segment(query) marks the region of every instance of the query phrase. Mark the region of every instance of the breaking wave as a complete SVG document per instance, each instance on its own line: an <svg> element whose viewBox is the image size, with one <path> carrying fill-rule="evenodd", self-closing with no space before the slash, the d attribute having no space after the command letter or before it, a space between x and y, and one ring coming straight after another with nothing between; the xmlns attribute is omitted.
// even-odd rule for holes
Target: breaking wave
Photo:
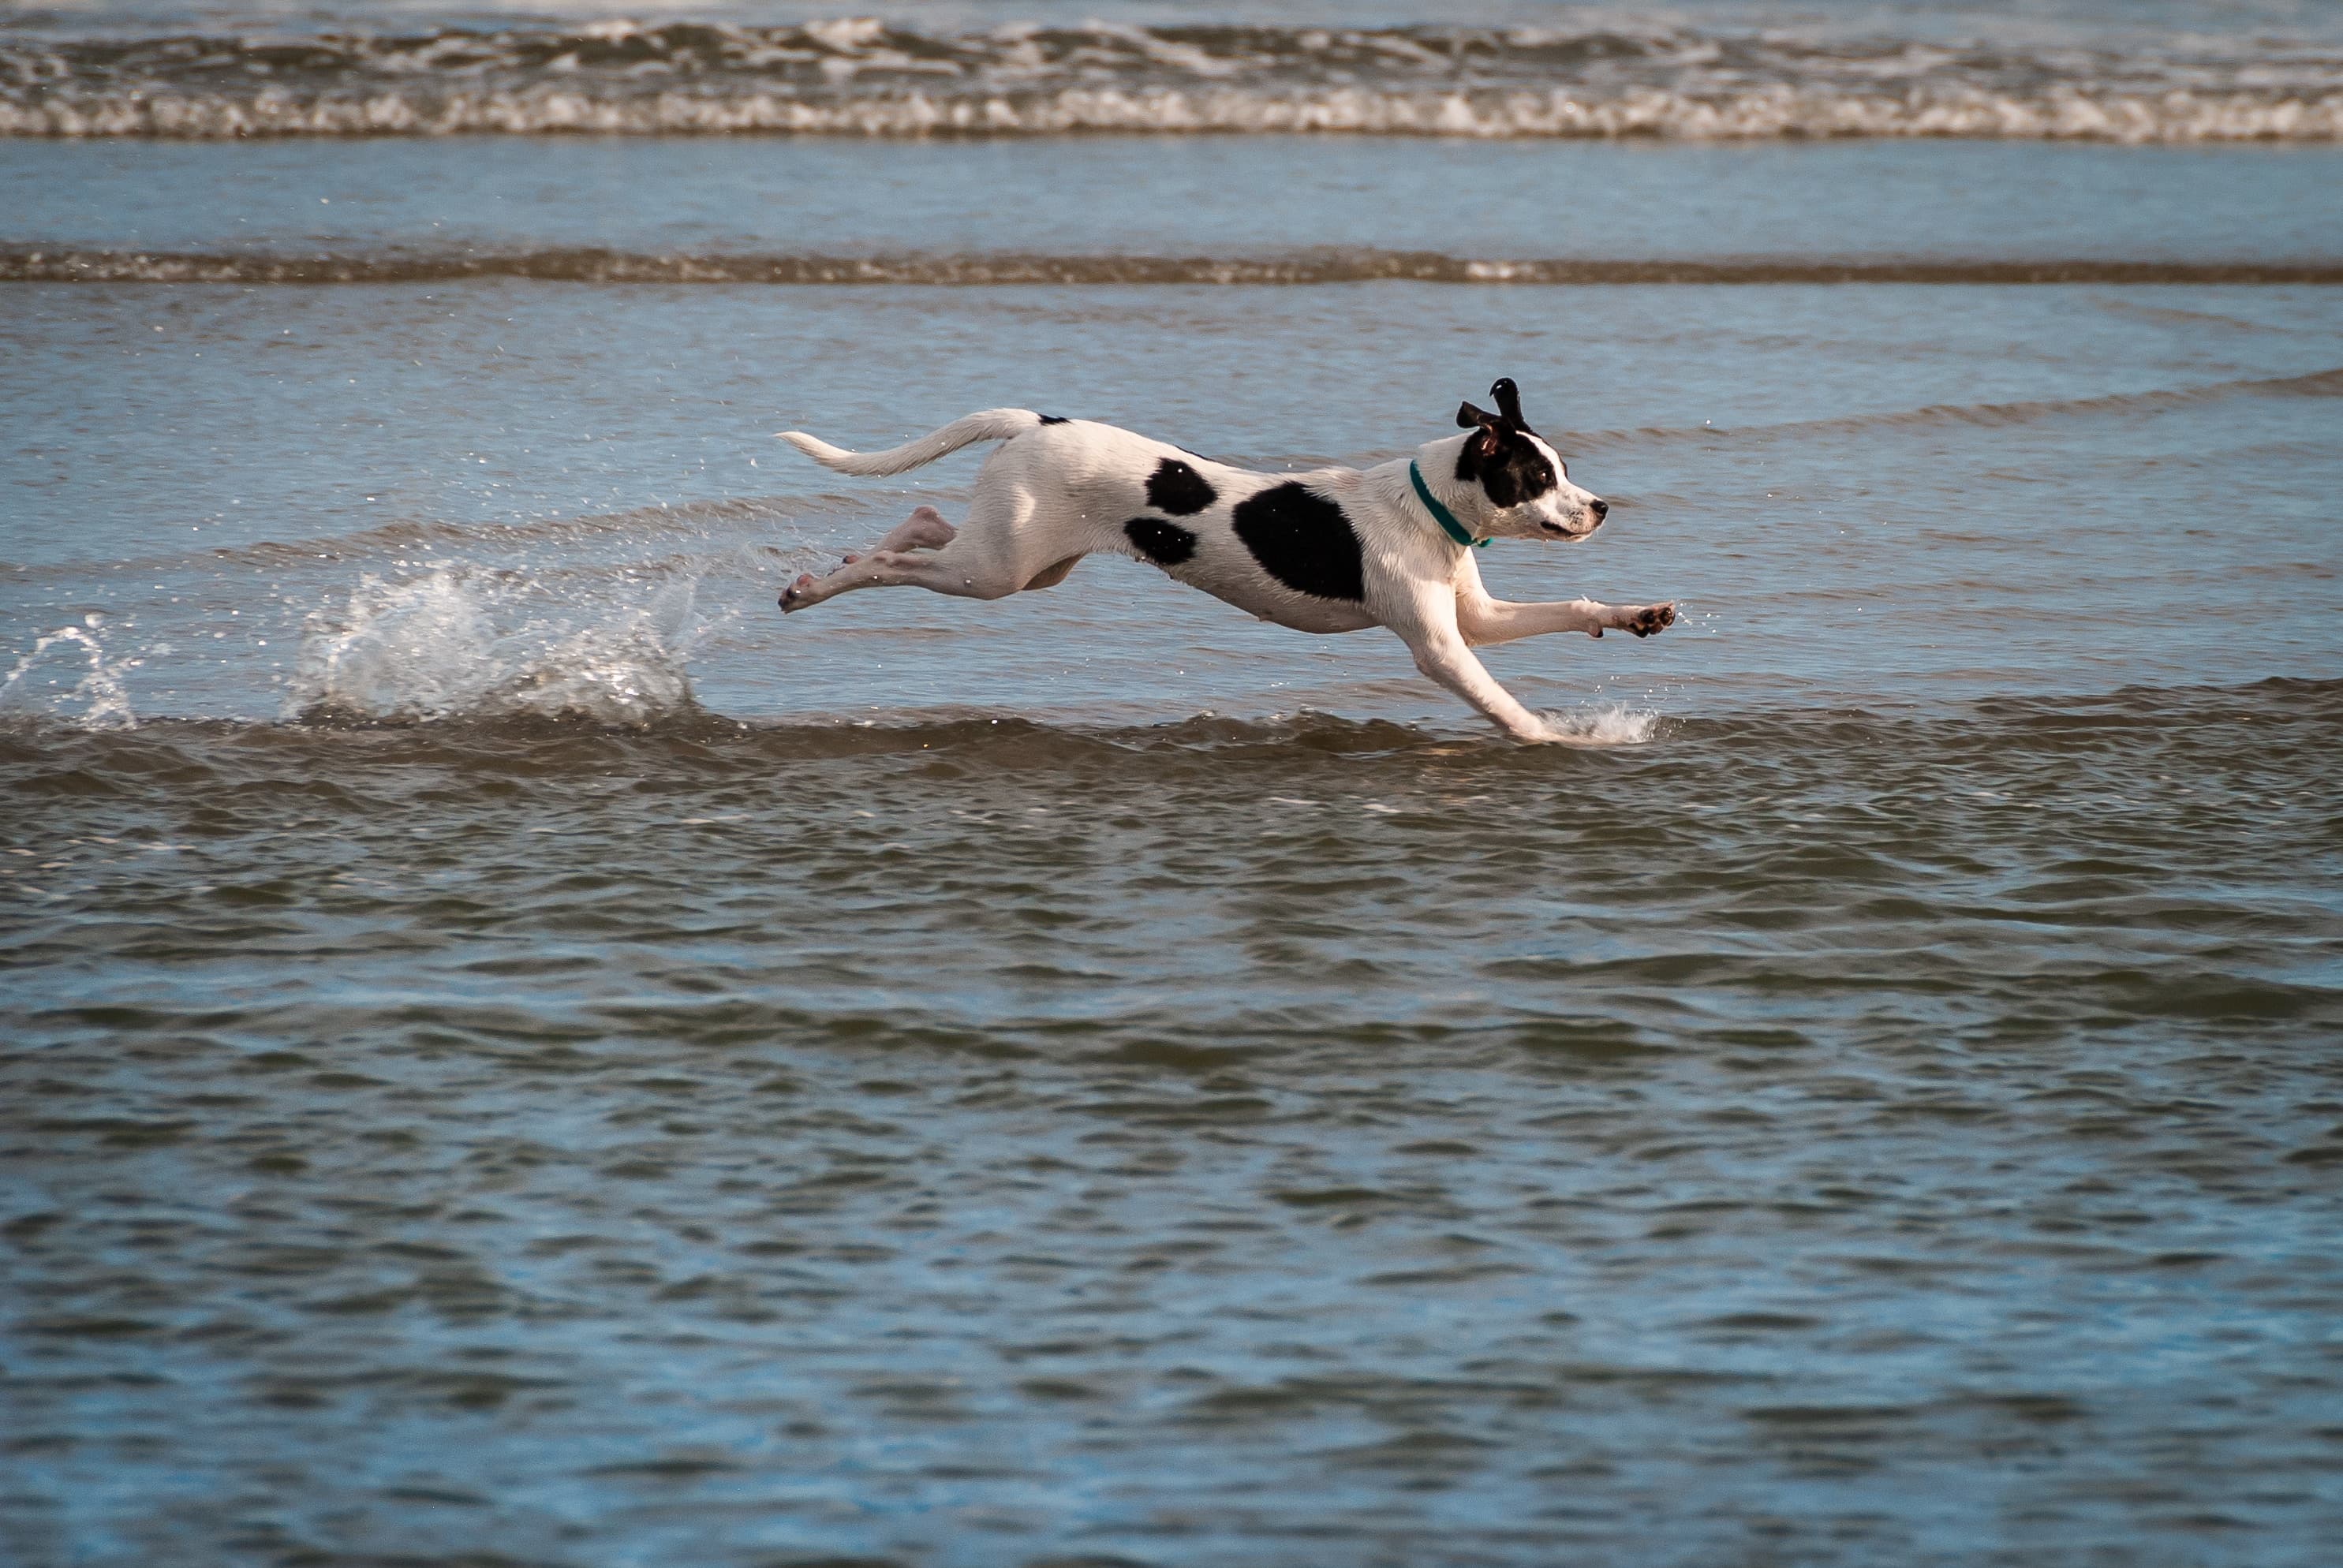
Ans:
<svg viewBox="0 0 2343 1568"><path fill-rule="evenodd" d="M1890 259L1764 257L1725 259L1485 258L1369 248L1322 248L1268 256L1182 256L988 253L852 256L772 254L645 254L589 247L297 255L266 251L149 252L23 245L0 246L0 282L184 283L312 285L434 283L488 278L603 284L898 285L932 286L1174 285L1249 286L1315 285L1395 280L1460 285L1812 284L2000 285L2343 285L2343 259L2201 262L2082 257Z"/></svg>
<svg viewBox="0 0 2343 1568"><path fill-rule="evenodd" d="M770 27L608 23L575 29L441 30L396 36L0 39L0 136L190 137L579 133L1018 136L1082 133L1349 133L1467 137L1671 137L1709 139L1871 136L2052 138L2128 143L2343 140L2343 55L2325 47L2190 37L2153 48L2031 47L1708 33L1676 27L1539 28L1011 25L969 34L927 33L860 18Z"/></svg>

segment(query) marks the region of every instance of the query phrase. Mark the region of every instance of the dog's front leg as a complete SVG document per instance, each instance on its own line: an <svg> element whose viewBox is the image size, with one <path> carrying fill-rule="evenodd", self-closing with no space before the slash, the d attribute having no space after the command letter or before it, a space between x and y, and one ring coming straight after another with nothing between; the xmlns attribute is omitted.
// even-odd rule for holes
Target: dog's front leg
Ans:
<svg viewBox="0 0 2343 1568"><path fill-rule="evenodd" d="M1496 682L1471 650L1457 625L1453 596L1443 586L1407 607L1406 614L1386 623L1408 646L1419 670L1466 701L1518 741L1534 742L1550 739L1546 725Z"/></svg>
<svg viewBox="0 0 2343 1568"><path fill-rule="evenodd" d="M1459 622L1462 634L1470 646L1484 646L1557 632L1576 632L1600 638L1606 629L1627 631L1639 638L1649 637L1673 624L1676 614L1673 602L1644 606L1614 606L1589 599L1518 604L1483 597L1460 599Z"/></svg>
<svg viewBox="0 0 2343 1568"><path fill-rule="evenodd" d="M1535 742L1550 739L1545 724L1510 694L1489 673L1459 635L1453 633L1411 647L1417 668L1465 700L1518 741Z"/></svg>

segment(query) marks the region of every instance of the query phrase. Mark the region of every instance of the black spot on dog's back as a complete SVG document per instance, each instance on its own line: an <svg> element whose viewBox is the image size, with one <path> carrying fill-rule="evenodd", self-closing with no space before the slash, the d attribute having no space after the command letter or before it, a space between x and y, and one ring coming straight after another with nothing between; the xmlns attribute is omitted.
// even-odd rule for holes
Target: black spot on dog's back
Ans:
<svg viewBox="0 0 2343 1568"><path fill-rule="evenodd" d="M1145 486L1149 504L1173 516L1189 516L1203 511L1217 500L1217 491L1195 468L1177 459L1161 459Z"/></svg>
<svg viewBox="0 0 2343 1568"><path fill-rule="evenodd" d="M1363 601L1363 575L1361 545L1342 507L1292 481L1260 492L1238 504L1232 514L1234 530L1265 571L1287 588L1319 598Z"/></svg>
<svg viewBox="0 0 2343 1568"><path fill-rule="evenodd" d="M1194 556L1198 537L1187 528L1158 518L1141 517L1131 519L1124 526L1124 532L1137 548L1150 560L1161 567L1167 568L1185 562Z"/></svg>
<svg viewBox="0 0 2343 1568"><path fill-rule="evenodd" d="M1038 417L1041 424L1044 426L1061 425L1071 422L1067 417L1044 414Z"/></svg>

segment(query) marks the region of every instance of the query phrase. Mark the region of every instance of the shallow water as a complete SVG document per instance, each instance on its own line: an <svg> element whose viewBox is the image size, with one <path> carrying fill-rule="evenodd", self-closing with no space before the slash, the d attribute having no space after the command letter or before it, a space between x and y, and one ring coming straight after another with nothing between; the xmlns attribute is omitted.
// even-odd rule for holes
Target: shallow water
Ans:
<svg viewBox="0 0 2343 1568"><path fill-rule="evenodd" d="M2324 1563L2343 1524L2343 881L2342 289L2334 146L2079 145L2021 134L1991 140L1694 143L1308 136L0 138L0 1557L30 1563ZM1379 462L1433 436L1502 373L1614 514L1586 546L1487 551L1500 594L1681 601L1671 632L1491 648L1492 671L1580 744L1519 749L1419 677L1392 638L1282 633L1118 559L1000 605L865 593L782 620L779 588L930 501L956 516L976 455L884 482L817 471L769 437L788 427L870 447L1002 402L1107 419L1256 467ZM2129 91L2142 71L2211 72L2267 106L2327 59L2323 14L2269 7L1773 15L1724 5L1571 34L1786 35L1761 62L1819 91L1865 63L1929 93ZM205 3L20 18L8 45L310 27L317 19ZM583 29L593 18L375 6L327 26ZM1005 56L996 13L968 6L916 24ZM1321 63L1239 83L1257 96L1322 90ZM1164 54L1083 66L1161 87ZM1408 25L1364 5L1283 21Z"/></svg>
<svg viewBox="0 0 2343 1568"><path fill-rule="evenodd" d="M1269 465L1379 461L1443 428L1453 403L1508 370L1614 517L1584 548L1492 548L1485 569L1501 594L1683 601L1684 625L1654 641L1549 639L1490 650L1492 668L1544 708L1624 701L1651 709L1966 701L1981 696L2335 675L2338 581L2328 534L2343 453L2334 437L2343 342L2331 288L1459 287L1399 283L1342 287L628 288L492 280L449 288L15 286L11 336L27 374L0 392L0 415L41 437L5 465L17 519L0 596L20 636L83 628L139 716L278 717L320 700L372 716L468 710L446 681L570 680L578 638L738 719L895 716L944 704L1090 723L1325 709L1476 732L1480 721L1423 681L1387 635L1311 639L1261 626L1121 559L1090 562L1060 591L988 607L865 594L784 622L771 606L792 576L876 538L921 498L957 512L970 459L876 485L816 471L769 436L794 426L870 447L1001 401L1111 419L1212 455ZM45 653L5 694L18 709L84 713L92 649L75 641ZM917 376L918 409L871 366ZM351 679L320 689L318 659L340 658Z"/></svg>
<svg viewBox="0 0 2343 1568"><path fill-rule="evenodd" d="M506 723L344 731L187 722L0 742L16 819L45 824L4 949L19 1021L9 1063L14 1477L0 1518L32 1559L693 1561L2319 1561L2336 1510L2338 1073L2341 687L2331 681L1989 704L1948 719L1787 711L1670 722L1640 748L1529 750L1339 719L1072 730L1008 717L867 729L689 723L639 737Z"/></svg>

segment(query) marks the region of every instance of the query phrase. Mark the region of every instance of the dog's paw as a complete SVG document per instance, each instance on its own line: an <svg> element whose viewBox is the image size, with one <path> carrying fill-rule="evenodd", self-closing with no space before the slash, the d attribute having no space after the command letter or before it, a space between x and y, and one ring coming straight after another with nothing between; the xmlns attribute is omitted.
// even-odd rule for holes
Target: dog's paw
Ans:
<svg viewBox="0 0 2343 1568"><path fill-rule="evenodd" d="M813 586L817 579L810 574L801 574L779 597L778 602L779 608L785 613L799 608L806 591Z"/></svg>
<svg viewBox="0 0 2343 1568"><path fill-rule="evenodd" d="M1634 611L1622 628L1640 638L1652 636L1674 624L1676 618L1675 605L1672 602L1644 607Z"/></svg>

